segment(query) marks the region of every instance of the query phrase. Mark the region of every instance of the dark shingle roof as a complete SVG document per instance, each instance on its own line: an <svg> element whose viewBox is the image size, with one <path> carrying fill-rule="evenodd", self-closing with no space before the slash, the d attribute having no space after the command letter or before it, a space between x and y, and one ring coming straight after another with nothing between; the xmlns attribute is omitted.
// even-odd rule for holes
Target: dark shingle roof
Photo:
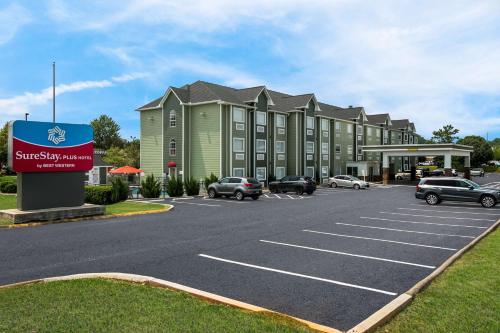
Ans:
<svg viewBox="0 0 500 333"><path fill-rule="evenodd" d="M144 105L137 109L139 110L151 108L158 107L163 97L163 96L160 97Z"/></svg>
<svg viewBox="0 0 500 333"><path fill-rule="evenodd" d="M362 107L354 107L344 108L323 103L319 102L319 105L322 111L316 112L317 115L323 115L329 117L346 120L350 120L351 121L358 118L363 109Z"/></svg>
<svg viewBox="0 0 500 333"><path fill-rule="evenodd" d="M367 115L367 123L372 125L376 125L385 124L386 120L390 119L388 112L383 114L379 114Z"/></svg>
<svg viewBox="0 0 500 333"><path fill-rule="evenodd" d="M409 120L407 119L400 119L398 120L391 120L392 124L391 128L396 129L406 129L409 124Z"/></svg>
<svg viewBox="0 0 500 333"><path fill-rule="evenodd" d="M265 86L256 86L258 87L253 87L235 90L236 95L243 101L246 102L251 102L255 100L263 89L265 89Z"/></svg>
<svg viewBox="0 0 500 333"><path fill-rule="evenodd" d="M269 90L270 95L275 105L274 105L272 109L278 111L290 111L295 110L298 108L305 107L314 96L313 94L309 94L299 95L294 96L274 91Z"/></svg>

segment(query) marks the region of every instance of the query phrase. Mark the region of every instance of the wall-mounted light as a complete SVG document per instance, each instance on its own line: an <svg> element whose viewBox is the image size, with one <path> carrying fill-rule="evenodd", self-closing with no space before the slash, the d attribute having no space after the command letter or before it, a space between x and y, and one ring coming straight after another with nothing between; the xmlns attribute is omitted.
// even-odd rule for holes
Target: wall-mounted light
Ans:
<svg viewBox="0 0 500 333"><path fill-rule="evenodd" d="M200 115L205 118L206 116L206 112L201 112Z"/></svg>
<svg viewBox="0 0 500 333"><path fill-rule="evenodd" d="M152 116L148 118L150 121L154 121L154 117Z"/></svg>

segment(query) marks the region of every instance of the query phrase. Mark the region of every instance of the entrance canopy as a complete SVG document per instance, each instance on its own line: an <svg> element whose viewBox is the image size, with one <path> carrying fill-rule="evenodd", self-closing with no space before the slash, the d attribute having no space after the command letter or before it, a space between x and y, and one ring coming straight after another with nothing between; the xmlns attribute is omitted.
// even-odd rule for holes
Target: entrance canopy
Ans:
<svg viewBox="0 0 500 333"><path fill-rule="evenodd" d="M454 144L450 144L412 144L390 145L372 145L362 146L361 149L365 152L375 152L382 153L383 173L384 183L388 182L389 174L389 157L396 156L406 156L410 157L421 156L444 156L444 166L446 175L451 175L451 156L459 156L464 157L465 176L470 178L470 155L473 151L473 146Z"/></svg>

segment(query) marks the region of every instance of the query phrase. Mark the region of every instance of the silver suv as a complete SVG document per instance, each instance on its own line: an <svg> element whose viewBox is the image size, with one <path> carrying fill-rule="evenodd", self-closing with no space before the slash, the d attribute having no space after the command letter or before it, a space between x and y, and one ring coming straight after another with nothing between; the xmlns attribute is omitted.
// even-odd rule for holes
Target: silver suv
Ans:
<svg viewBox="0 0 500 333"><path fill-rule="evenodd" d="M369 188L369 183L359 179L359 178L349 175L338 175L333 177L329 178L329 186L334 188L339 187L351 187L355 189L365 188Z"/></svg>
<svg viewBox="0 0 500 333"><path fill-rule="evenodd" d="M234 196L238 201L244 200L245 197L250 197L254 200L257 200L262 193L262 186L260 182L254 178L236 177L227 177L223 178L217 182L210 184L207 189L209 198L215 198L221 196L231 197Z"/></svg>
<svg viewBox="0 0 500 333"><path fill-rule="evenodd" d="M476 183L469 180L457 177L440 177L438 178L422 178L416 188L415 198L426 200L425 201L430 205L434 205L438 204L443 200L480 202L483 207L490 208L495 206L500 199L500 190L492 188L482 187Z"/></svg>

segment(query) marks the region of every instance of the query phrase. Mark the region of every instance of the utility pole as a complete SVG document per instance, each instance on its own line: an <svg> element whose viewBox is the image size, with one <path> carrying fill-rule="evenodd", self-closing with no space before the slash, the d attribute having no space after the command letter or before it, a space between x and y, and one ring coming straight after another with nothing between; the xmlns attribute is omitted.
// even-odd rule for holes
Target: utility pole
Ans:
<svg viewBox="0 0 500 333"><path fill-rule="evenodd" d="M28 117L29 113L25 113L25 121L29 120L28 119Z"/></svg>
<svg viewBox="0 0 500 333"><path fill-rule="evenodd" d="M55 124L55 62L53 62L53 93L53 121Z"/></svg>

